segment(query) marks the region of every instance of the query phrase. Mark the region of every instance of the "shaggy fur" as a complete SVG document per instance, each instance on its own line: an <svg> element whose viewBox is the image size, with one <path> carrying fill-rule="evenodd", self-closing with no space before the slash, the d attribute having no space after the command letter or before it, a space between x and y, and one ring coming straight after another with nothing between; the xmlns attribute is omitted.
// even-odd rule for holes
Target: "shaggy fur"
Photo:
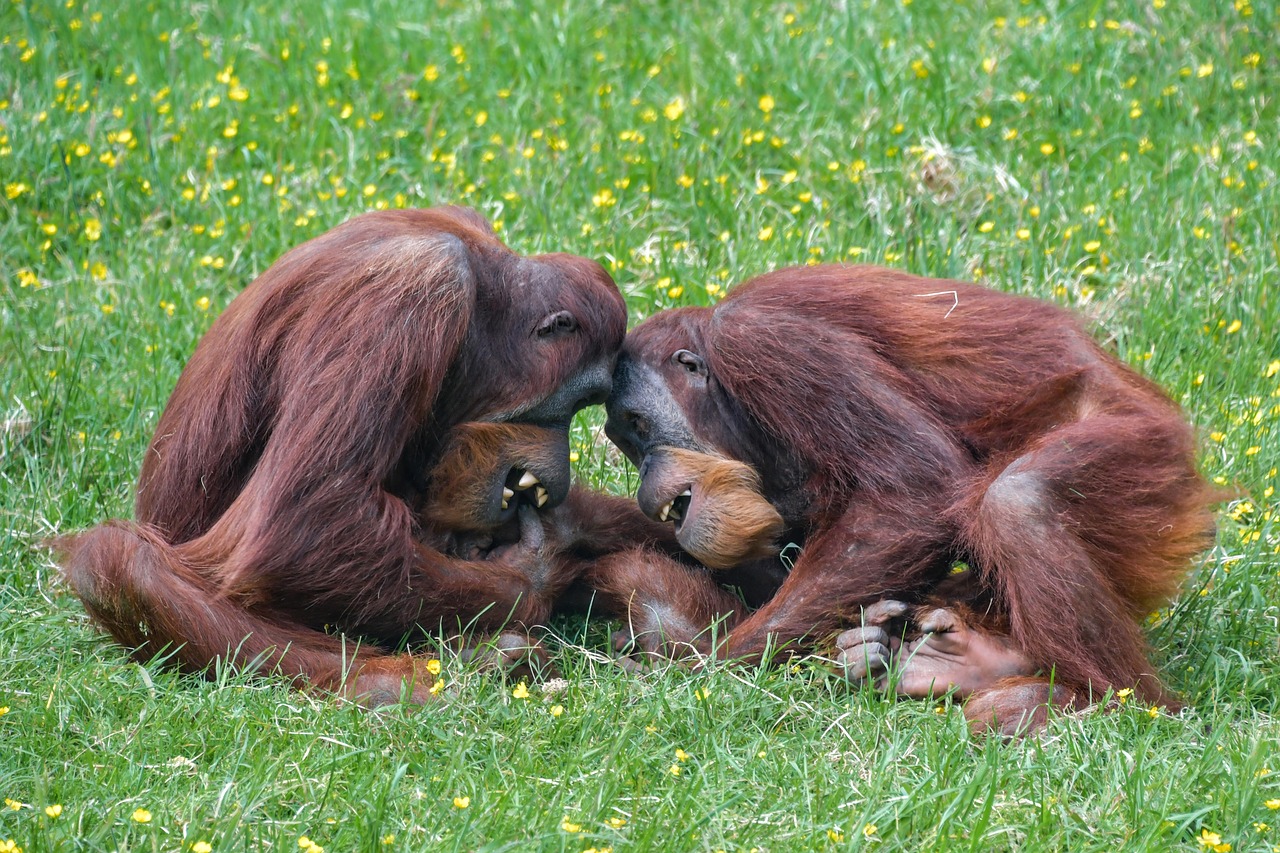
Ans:
<svg viewBox="0 0 1280 853"><path fill-rule="evenodd" d="M452 428L464 422L511 422L541 427L525 456L548 468L552 507L568 494L567 425L576 409L603 400L625 327L624 304L610 277L596 263L566 254L521 258L502 244L482 218L468 210L442 208L365 214L287 253L232 302L201 341L170 398L145 459L138 485L135 522L113 521L58 543L67 579L93 617L142 660L167 649L180 669L201 672L223 657L241 668L280 672L318 686L381 699L398 695L405 680L421 702L433 680L413 658L380 650L422 632L462 624L487 630L544 614L540 523L530 508L519 520L532 539L472 561L440 550L447 536L421 517L433 494L430 479ZM333 630L369 639L358 651Z"/></svg>
<svg viewBox="0 0 1280 853"><path fill-rule="evenodd" d="M812 646L858 620L861 609L887 598L923 602L958 558L975 566L956 600L989 614L1036 671L1053 674L1054 702L1078 704L1111 688L1131 687L1146 702L1174 705L1148 660L1139 620L1177 592L1193 558L1211 542L1213 493L1196 471L1194 435L1169 397L1096 344L1071 314L1049 304L954 281L930 280L880 268L829 266L780 270L737 287L717 307L677 309L655 316L631 332L620 357L609 405L608 434L640 468L673 474L649 461L674 446L742 461L760 473L762 494L786 521L782 541L802 542L803 551L770 600L749 616L737 615L723 651L733 657L759 658L769 645ZM1049 692L1020 684L975 704L984 719L1033 717L1023 700L1044 701ZM684 621L704 624L714 614L689 611Z"/></svg>

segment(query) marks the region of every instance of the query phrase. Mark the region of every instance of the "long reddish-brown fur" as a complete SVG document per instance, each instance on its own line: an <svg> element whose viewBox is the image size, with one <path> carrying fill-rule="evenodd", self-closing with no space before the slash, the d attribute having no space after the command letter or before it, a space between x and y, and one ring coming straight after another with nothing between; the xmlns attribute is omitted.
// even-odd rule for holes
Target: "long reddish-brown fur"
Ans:
<svg viewBox="0 0 1280 853"><path fill-rule="evenodd" d="M550 454L567 456L567 421L580 406L602 400L625 327L624 303L609 276L594 262L568 255L520 256L505 248L482 218L467 210L443 208L364 214L287 253L232 302L201 341L167 404L142 467L133 522L111 522L58 543L67 579L93 617L143 660L167 648L184 671L204 671L218 658L261 671L275 670L325 688L339 688L382 701L408 681L420 701L431 679L410 656L389 656L380 649L442 625L487 630L538 616L541 605L529 555L540 543L518 544L478 561L443 553L420 516L445 436L459 423L479 421L521 422L545 428ZM566 462L555 500L568 493ZM362 648L325 628L366 639Z"/></svg>
<svg viewBox="0 0 1280 853"><path fill-rule="evenodd" d="M1192 560L1212 539L1214 494L1196 470L1196 438L1175 404L1155 386L1099 347L1071 314L1049 304L960 282L926 279L880 268L831 266L780 270L739 286L716 307L664 311L630 332L619 361L610 402L609 434L648 476L657 476L662 448L677 447L743 461L760 472L763 494L786 520L781 540L802 543L804 549L770 601L732 627L724 652L733 657L760 657L769 644L811 645L858 620L861 609L884 599L924 600L958 558L973 564L967 594L993 607L1013 644L1044 677L1033 690L1023 681L974 703L975 713L1013 720L1029 712L1028 697L1047 702L1051 676L1056 704L1082 704L1110 689L1130 687L1147 702L1174 705L1151 665L1139 620L1177 592ZM648 511L673 496L678 485L644 508Z"/></svg>

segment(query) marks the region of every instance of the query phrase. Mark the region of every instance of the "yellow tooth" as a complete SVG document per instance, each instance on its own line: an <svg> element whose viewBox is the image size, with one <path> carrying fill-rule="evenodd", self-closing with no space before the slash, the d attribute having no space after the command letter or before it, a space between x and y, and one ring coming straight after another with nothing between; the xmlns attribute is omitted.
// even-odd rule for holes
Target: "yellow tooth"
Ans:
<svg viewBox="0 0 1280 853"><path fill-rule="evenodd" d="M509 508L508 499L504 498L501 503L501 509L505 510Z"/></svg>
<svg viewBox="0 0 1280 853"><path fill-rule="evenodd" d="M522 489L527 489L539 483L538 478L530 472L526 471L517 483L517 488Z"/></svg>
<svg viewBox="0 0 1280 853"><path fill-rule="evenodd" d="M535 491L536 503L537 507L541 507L545 505L549 499L549 495L546 489L539 485Z"/></svg>
<svg viewBox="0 0 1280 853"><path fill-rule="evenodd" d="M691 489L687 489L681 493L678 497L691 497Z"/></svg>
<svg viewBox="0 0 1280 853"><path fill-rule="evenodd" d="M507 501L512 498L515 494L513 490L509 488L504 488L502 493L503 497L504 508Z"/></svg>
<svg viewBox="0 0 1280 853"><path fill-rule="evenodd" d="M661 509L659 513L659 521L666 522L672 507L672 503L666 503Z"/></svg>

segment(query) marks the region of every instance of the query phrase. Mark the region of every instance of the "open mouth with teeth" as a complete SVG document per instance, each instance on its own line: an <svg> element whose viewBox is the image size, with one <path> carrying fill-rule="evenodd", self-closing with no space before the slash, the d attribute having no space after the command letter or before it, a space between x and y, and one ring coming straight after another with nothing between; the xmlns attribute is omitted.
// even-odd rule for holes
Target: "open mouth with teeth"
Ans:
<svg viewBox="0 0 1280 853"><path fill-rule="evenodd" d="M658 510L658 520L664 522L671 521L675 523L677 530L680 527L687 513L692 497L691 487L686 489Z"/></svg>
<svg viewBox="0 0 1280 853"><path fill-rule="evenodd" d="M508 510L514 501L518 503L517 494L540 509L549 501L549 494L536 475L529 471L517 468L513 468L509 473L505 481L500 505L502 510Z"/></svg>

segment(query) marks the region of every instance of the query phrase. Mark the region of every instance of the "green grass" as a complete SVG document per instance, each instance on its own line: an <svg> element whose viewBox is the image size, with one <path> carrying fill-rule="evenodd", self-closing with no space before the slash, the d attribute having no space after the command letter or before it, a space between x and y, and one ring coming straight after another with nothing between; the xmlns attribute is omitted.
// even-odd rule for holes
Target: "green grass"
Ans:
<svg viewBox="0 0 1280 853"><path fill-rule="evenodd" d="M0 848L162 850L298 849L301 835L329 850L957 850L1280 850L1280 757L1280 502L1275 494L1280 414L1279 18L1269 2L831 3L790 4L433 2L124 3L5 0L0 19L0 739ZM199 336L231 297L286 249L367 208L448 203L481 209L517 251L567 250L601 259L614 273L635 320L670 305L711 303L733 283L770 268L809 261L867 260L928 274L970 278L1077 307L1120 356L1167 387L1204 435L1204 471L1240 494L1221 511L1219 539L1177 604L1153 618L1150 634L1163 670L1192 707L1175 717L1126 704L1117 713L1056 720L1043 738L1013 744L969 739L958 712L847 689L817 667L626 675L607 664L603 627L566 619L550 641L568 684L560 694L517 699L501 680L450 666L459 696L423 711L368 713L230 674L205 682L134 664L90 626L37 542L130 511L132 482L159 411ZM602 439L596 411L575 432L579 474L600 487L626 491L630 476Z"/></svg>

